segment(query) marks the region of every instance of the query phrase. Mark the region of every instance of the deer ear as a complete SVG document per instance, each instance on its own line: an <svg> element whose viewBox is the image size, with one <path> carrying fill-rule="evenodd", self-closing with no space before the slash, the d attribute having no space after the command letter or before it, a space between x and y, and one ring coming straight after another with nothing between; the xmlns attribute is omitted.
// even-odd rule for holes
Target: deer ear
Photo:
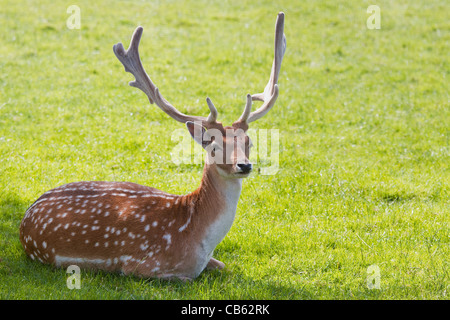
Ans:
<svg viewBox="0 0 450 320"><path fill-rule="evenodd" d="M195 122L187 121L186 124L188 130L193 139L204 148L212 142L207 133L205 128L202 126L201 122Z"/></svg>

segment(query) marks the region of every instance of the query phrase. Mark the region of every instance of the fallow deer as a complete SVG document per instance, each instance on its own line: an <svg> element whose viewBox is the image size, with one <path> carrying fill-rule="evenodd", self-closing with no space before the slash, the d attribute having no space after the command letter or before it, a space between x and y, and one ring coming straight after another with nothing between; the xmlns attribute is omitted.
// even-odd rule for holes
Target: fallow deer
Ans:
<svg viewBox="0 0 450 320"><path fill-rule="evenodd" d="M269 81L262 94L248 95L243 114L230 126L224 126L216 120L218 111L208 97L207 102L210 112L208 117L186 115L180 112L163 97L143 68L139 55L138 48L143 31L143 27L138 27L133 34L128 51L119 43L113 46L113 51L128 72L136 78L129 84L142 90L147 96L151 104L155 104L175 120L184 123L192 136L207 152L202 178L199 188L189 194L183 195L169 194L153 188L129 182L115 182L97 181L69 183L46 192L29 207L20 225L20 239L26 253L31 259L59 267L74 265L85 268L130 274L143 277L194 279L206 268L224 269L224 264L212 257L213 251L230 229L234 220L243 180L253 170L249 159L250 140L246 133L249 124L265 115L273 106L278 96L277 82L286 45L284 32L284 13L278 13L275 31L275 54ZM252 100L263 101L262 107L251 112Z"/></svg>

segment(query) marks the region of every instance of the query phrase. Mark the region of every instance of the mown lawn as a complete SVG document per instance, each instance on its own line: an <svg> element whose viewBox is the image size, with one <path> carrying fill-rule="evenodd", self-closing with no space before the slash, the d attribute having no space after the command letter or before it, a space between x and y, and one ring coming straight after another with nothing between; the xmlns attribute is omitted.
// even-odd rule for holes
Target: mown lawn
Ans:
<svg viewBox="0 0 450 320"><path fill-rule="evenodd" d="M0 1L0 299L448 299L450 294L449 105L449 54L450 26L447 1L276 1L75 1ZM227 264L224 272L206 271L192 283L146 280L105 273L81 272L81 290L68 290L65 270L54 269L27 259L19 241L19 224L27 208L42 193L61 184L82 180L108 180L131 181L182 195L197 188L202 174L202 164L174 164L173 153L178 141L171 139L174 131L185 128L149 103L142 92L127 85L132 79L113 54L112 45L122 41L126 48L136 25L145 27L140 49L143 64L165 97L183 112L207 116L206 95L213 99L222 122L229 125L241 115L246 93L261 93L268 79L273 56L273 30L277 12L285 12L286 53L279 80L280 94L276 106L267 116L251 125L253 129L279 129L279 170L273 176L255 172L244 183L236 220L228 235L216 250L215 257ZM377 4L381 9L381 30L369 30L366 25L368 5ZM66 28L67 9L73 3L81 8L81 30ZM380 289L368 289L368 267L376 264L380 271ZM268 158L255 165L264 168Z"/></svg>

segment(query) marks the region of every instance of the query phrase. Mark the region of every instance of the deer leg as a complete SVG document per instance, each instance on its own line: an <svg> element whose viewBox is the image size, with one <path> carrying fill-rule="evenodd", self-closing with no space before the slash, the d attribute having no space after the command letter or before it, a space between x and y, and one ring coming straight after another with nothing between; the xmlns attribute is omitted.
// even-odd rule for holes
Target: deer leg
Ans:
<svg viewBox="0 0 450 320"><path fill-rule="evenodd" d="M209 270L220 270L224 269L225 265L224 263L220 261L213 258L211 258L208 263L206 267Z"/></svg>

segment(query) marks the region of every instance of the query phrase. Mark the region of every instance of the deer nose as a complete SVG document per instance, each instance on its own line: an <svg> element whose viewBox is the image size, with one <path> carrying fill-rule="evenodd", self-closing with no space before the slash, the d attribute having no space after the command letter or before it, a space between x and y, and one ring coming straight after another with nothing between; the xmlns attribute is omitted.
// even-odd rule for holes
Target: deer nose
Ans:
<svg viewBox="0 0 450 320"><path fill-rule="evenodd" d="M252 164L250 163L238 163L237 166L239 168L242 170L242 173L249 173L252 169Z"/></svg>

